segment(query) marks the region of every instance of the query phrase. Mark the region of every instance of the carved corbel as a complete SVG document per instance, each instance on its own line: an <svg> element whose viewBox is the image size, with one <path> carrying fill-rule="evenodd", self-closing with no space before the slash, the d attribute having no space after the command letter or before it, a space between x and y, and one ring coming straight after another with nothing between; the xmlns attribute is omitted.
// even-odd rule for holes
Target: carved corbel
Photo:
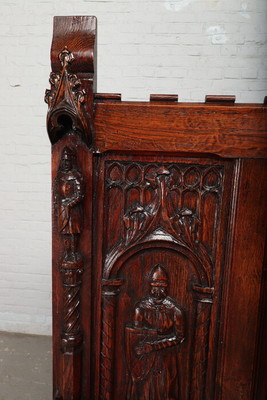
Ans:
<svg viewBox="0 0 267 400"><path fill-rule="evenodd" d="M71 132L77 133L89 147L92 145L93 135L92 123L93 113L93 105L92 105L94 86L94 55L95 39L96 21L94 17L87 18L73 17L70 26L77 25L76 29L80 30L81 34L86 34L88 41L75 42L75 38L70 37L69 32L65 32L70 27L59 23L62 17L55 17L54 34L51 53L52 57L52 70L49 81L51 85L51 89L45 91L45 100L48 105L47 124L48 135L52 144L56 143L64 135ZM88 54L88 44L90 47ZM62 48L58 47L62 44Z"/></svg>

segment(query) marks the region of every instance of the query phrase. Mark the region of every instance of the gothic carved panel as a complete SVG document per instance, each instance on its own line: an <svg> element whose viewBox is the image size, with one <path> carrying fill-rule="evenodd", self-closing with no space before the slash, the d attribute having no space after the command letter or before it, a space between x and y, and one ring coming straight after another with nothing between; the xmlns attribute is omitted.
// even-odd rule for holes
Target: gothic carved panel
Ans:
<svg viewBox="0 0 267 400"><path fill-rule="evenodd" d="M147 399L203 400L209 391L206 387L207 371L212 367L209 352L210 340L214 341L215 333L211 320L218 310L213 308L215 275L220 273L216 264L217 256L217 238L220 221L225 175L224 164L198 163L123 161L105 161L104 226L106 240L103 245L102 302L101 373L101 399L121 398L126 400ZM161 282L152 283L154 274L162 276Z"/></svg>
<svg viewBox="0 0 267 400"><path fill-rule="evenodd" d="M119 162L109 162L106 168L106 181L107 211L112 202L112 213L106 216L108 242L106 246L107 252L105 268L106 277L108 276L114 266L115 261L128 249L144 242L156 240L163 240L176 243L185 251L191 255L200 266L201 270L197 271L200 281L210 286L212 282L214 248L219 212L220 201L222 190L223 166L186 165L182 164L163 164Z"/></svg>

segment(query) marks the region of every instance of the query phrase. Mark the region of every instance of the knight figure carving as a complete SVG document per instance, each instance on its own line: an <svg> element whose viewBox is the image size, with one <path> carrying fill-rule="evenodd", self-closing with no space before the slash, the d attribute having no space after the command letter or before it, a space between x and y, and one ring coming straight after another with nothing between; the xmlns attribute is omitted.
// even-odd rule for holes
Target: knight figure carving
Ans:
<svg viewBox="0 0 267 400"><path fill-rule="evenodd" d="M169 278L165 269L162 265L158 264L153 267L150 273L149 280L149 294L141 299L135 306L133 324L126 326L125 331L126 343L127 361L129 372L129 379L127 391L127 400L179 400L179 376L178 353L180 344L185 340L185 318L183 309L175 300L168 296Z"/></svg>
<svg viewBox="0 0 267 400"><path fill-rule="evenodd" d="M56 180L56 193L57 199L56 199L58 226L59 231L62 235L65 251L63 258L63 263L74 263L80 256L77 250L79 236L82 230L82 215L81 202L84 197L84 185L82 173L77 168L77 154L75 149L66 146L63 150L59 169Z"/></svg>

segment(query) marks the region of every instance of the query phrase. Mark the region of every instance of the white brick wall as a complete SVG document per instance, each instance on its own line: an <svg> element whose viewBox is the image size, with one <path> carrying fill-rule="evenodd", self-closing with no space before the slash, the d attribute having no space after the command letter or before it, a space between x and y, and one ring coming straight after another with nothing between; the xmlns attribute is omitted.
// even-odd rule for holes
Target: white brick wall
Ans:
<svg viewBox="0 0 267 400"><path fill-rule="evenodd" d="M49 56L52 33L52 16L57 15L96 15L98 19L98 92L121 92L123 99L134 99L147 100L150 93L178 93L180 101L203 101L205 94L236 94L238 102L262 102L267 92L267 0L115 0L95 1L79 0L0 0L0 41L1 55L0 70L1 95L0 104L1 108L0 207L0 330L49 334L51 327L50 237L50 147L45 128L46 106L43 101L43 94L48 85L48 76L50 71Z"/></svg>

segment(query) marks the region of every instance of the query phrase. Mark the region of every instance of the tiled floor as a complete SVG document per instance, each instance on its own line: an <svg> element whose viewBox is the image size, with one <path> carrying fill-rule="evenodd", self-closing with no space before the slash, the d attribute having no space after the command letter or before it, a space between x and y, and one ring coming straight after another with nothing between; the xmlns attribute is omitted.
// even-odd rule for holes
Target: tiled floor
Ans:
<svg viewBox="0 0 267 400"><path fill-rule="evenodd" d="M52 361L51 352L51 337L45 336L39 336L16 334L6 333L0 332L0 400L52 400L52 388L51 365Z"/></svg>

